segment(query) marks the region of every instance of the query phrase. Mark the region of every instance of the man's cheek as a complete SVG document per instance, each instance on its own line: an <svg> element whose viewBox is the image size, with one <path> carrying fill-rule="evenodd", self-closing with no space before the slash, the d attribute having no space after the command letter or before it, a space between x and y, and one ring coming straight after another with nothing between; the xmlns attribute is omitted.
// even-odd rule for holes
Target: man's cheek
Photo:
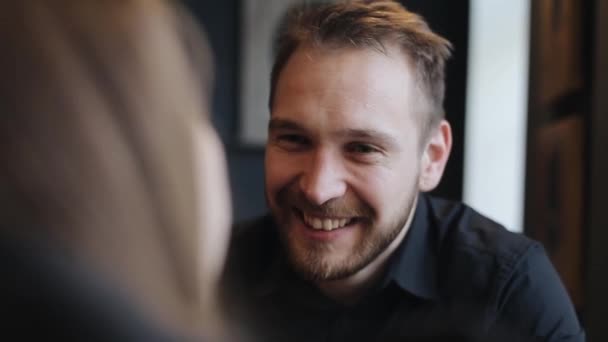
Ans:
<svg viewBox="0 0 608 342"><path fill-rule="evenodd" d="M287 165L282 164L278 163L274 163L267 166L267 183L270 189L271 189L275 192L279 191L281 187L285 186L290 182L294 175L294 174Z"/></svg>

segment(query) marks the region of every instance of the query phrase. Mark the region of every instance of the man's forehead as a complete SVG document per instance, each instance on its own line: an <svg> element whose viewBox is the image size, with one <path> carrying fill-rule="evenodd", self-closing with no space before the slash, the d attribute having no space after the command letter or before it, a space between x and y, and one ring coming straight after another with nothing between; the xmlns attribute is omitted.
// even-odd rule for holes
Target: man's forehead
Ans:
<svg viewBox="0 0 608 342"><path fill-rule="evenodd" d="M279 98L286 90L299 93L318 91L322 95L334 92L337 97L331 97L337 100L344 100L346 104L356 104L361 101L360 105L371 106L385 103L384 97L393 96L398 100L413 102L419 99L417 80L415 69L398 47L391 47L385 53L369 48L361 47L339 48L334 50L304 46L296 50L289 60L278 79L276 93ZM380 97L375 104L373 97Z"/></svg>

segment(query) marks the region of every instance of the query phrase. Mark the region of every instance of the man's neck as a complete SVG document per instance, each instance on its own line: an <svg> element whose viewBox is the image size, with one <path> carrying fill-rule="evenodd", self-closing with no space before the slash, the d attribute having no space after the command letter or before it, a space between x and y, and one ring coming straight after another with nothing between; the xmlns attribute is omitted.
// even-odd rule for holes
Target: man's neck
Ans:
<svg viewBox="0 0 608 342"><path fill-rule="evenodd" d="M339 302L349 305L355 304L379 279L386 269L388 260L401 243L409 230L417 206L418 196L417 196L410 210L409 216L403 228L397 236L381 254L369 264L358 272L347 278L336 280L318 282L316 285L325 295Z"/></svg>

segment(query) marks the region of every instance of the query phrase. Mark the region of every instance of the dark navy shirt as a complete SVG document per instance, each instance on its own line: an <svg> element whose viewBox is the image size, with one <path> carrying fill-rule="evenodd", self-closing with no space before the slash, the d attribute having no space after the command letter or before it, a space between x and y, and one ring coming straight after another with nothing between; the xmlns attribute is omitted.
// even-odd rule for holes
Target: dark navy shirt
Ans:
<svg viewBox="0 0 608 342"><path fill-rule="evenodd" d="M325 296L312 285L293 273L282 251L273 220L269 215L237 227L230 251L224 283L231 313L253 334L263 341L389 341L412 340L417 336L446 336L453 341L497 341L500 336L512 341L514 336L530 337L534 341L584 342L585 336L569 298L556 272L541 245L519 234L513 233L461 203L446 201L422 194L419 199L414 218L405 238L389 260L387 270L379 282L355 305L343 305Z"/></svg>

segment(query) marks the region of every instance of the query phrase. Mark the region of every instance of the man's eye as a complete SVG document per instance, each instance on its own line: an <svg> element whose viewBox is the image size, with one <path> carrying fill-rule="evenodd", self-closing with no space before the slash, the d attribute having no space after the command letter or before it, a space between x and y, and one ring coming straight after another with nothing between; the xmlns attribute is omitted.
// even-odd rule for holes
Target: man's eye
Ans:
<svg viewBox="0 0 608 342"><path fill-rule="evenodd" d="M304 148L310 144L310 140L306 137L302 135L294 134L283 134L275 136L274 140L277 145L283 148L291 150Z"/></svg>
<svg viewBox="0 0 608 342"><path fill-rule="evenodd" d="M361 143L355 143L354 144L350 144L347 148L348 152L352 153L361 154L369 154L377 152L379 152L379 150L375 147L373 145Z"/></svg>
<svg viewBox="0 0 608 342"><path fill-rule="evenodd" d="M283 135L278 135L277 140L285 142L293 143L298 144L306 143L307 139L304 137L299 135L293 134L287 134Z"/></svg>

